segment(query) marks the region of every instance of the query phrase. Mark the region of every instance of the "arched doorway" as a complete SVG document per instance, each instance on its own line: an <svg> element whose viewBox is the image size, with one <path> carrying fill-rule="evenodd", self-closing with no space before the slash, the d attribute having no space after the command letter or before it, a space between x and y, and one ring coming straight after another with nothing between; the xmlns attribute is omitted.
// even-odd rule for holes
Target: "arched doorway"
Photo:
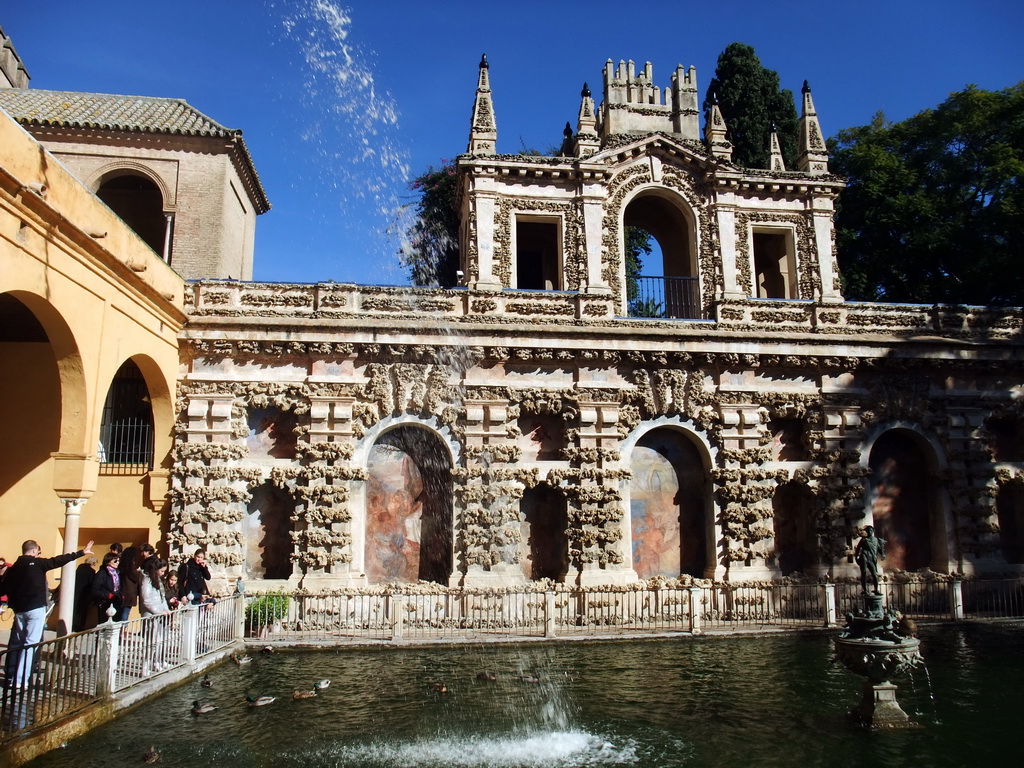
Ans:
<svg viewBox="0 0 1024 768"><path fill-rule="evenodd" d="M247 579L288 579L292 574L292 540L290 534L292 527L290 519L294 512L295 502L290 494L268 481L255 489L248 505L245 523L245 575Z"/></svg>
<svg viewBox="0 0 1024 768"><path fill-rule="evenodd" d="M775 553L781 574L785 576L795 573L808 574L810 570L817 562L817 539L814 515L814 495L808 487L800 483L790 482L778 487L773 498L773 512Z"/></svg>
<svg viewBox="0 0 1024 768"><path fill-rule="evenodd" d="M648 191L640 194L627 205L623 214L623 252L627 257L625 276L627 309L631 316L678 318L699 318L701 314L698 287L693 226L678 202L668 197L661 191ZM649 247L636 264L630 261L627 256L645 248L638 243L646 237Z"/></svg>
<svg viewBox="0 0 1024 768"><path fill-rule="evenodd" d="M656 576L674 577L684 574L704 578L709 559L707 516L708 482L701 454L696 444L680 431L668 428L657 428L641 437L631 455L630 516L632 536L632 565L638 576L644 579Z"/></svg>
<svg viewBox="0 0 1024 768"><path fill-rule="evenodd" d="M163 198L159 187L150 179L140 175L128 173L112 176L108 176L100 185L96 192L97 196L133 230L153 251L162 256L164 252L164 243L167 224L163 207Z"/></svg>
<svg viewBox="0 0 1024 768"><path fill-rule="evenodd" d="M521 560L524 575L530 580L550 579L557 582L564 582L568 569L568 540L566 532L568 528L567 503L564 495L544 482L524 491L520 506L522 514Z"/></svg>
<svg viewBox="0 0 1024 768"><path fill-rule="evenodd" d="M885 570L914 571L931 566L933 561L933 536L941 532L935 522L935 490L930 481L930 458L920 437L909 430L893 429L882 434L871 448L869 463L871 474L869 490L869 499L876 535L885 540Z"/></svg>
<svg viewBox="0 0 1024 768"><path fill-rule="evenodd" d="M451 573L453 556L452 533L452 491L451 460L446 448L438 436L429 430L418 426L401 426L381 434L371 450L368 461L365 555L366 576L370 583L430 581L447 585Z"/></svg>

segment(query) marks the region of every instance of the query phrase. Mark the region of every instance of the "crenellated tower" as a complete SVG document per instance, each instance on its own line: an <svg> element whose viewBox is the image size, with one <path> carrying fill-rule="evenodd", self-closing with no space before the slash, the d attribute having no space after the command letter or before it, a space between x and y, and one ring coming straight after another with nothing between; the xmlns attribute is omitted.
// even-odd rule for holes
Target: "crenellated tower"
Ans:
<svg viewBox="0 0 1024 768"><path fill-rule="evenodd" d="M661 132L678 135L682 138L696 141L700 138L697 96L696 70L692 66L686 71L680 64L672 76L670 88L661 89L653 84L653 65L648 61L638 75L634 61L620 61L617 68L610 58L604 68L604 99L599 112L598 122L602 143L615 134L646 134Z"/></svg>

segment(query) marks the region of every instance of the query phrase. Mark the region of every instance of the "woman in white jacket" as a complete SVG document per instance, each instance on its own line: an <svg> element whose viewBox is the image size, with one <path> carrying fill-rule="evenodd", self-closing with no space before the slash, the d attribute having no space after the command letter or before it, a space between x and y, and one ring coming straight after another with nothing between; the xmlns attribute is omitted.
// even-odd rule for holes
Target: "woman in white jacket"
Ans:
<svg viewBox="0 0 1024 768"><path fill-rule="evenodd" d="M139 589L139 606L142 617L158 616L162 617L145 623L145 633L149 641L145 644L151 650L143 664L143 674L147 675L152 671L160 671L171 664L165 657L167 633L172 616L164 593L163 578L167 569L167 562L155 556L146 559L141 566L142 576Z"/></svg>

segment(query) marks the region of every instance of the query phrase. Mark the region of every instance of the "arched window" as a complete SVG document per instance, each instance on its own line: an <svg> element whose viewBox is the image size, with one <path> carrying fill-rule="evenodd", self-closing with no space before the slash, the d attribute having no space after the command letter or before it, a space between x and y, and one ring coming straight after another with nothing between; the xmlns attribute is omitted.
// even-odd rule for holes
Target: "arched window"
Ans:
<svg viewBox="0 0 1024 768"><path fill-rule="evenodd" d="M156 253L162 256L164 252L164 244L167 224L163 207L163 200L159 187L151 180L143 176L132 174L124 174L107 178L100 186L95 194L115 213Z"/></svg>
<svg viewBox="0 0 1024 768"><path fill-rule="evenodd" d="M98 448L101 471L106 474L129 474L147 471L152 468L154 452L153 431L153 413L147 386L139 367L129 359L119 368L112 381L104 405L100 434L100 443Z"/></svg>
<svg viewBox="0 0 1024 768"><path fill-rule="evenodd" d="M702 316L698 286L693 227L681 207L656 192L639 195L627 205L623 215L623 254L629 253L631 241L643 233L653 240L649 253L642 257L640 265L625 264L627 310L631 316L697 319Z"/></svg>

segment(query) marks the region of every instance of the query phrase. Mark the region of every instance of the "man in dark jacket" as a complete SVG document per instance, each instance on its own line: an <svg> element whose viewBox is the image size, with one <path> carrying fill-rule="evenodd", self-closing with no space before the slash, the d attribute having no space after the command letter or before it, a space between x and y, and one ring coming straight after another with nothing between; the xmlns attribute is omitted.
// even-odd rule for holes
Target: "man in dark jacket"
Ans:
<svg viewBox="0 0 1024 768"><path fill-rule="evenodd" d="M192 558L182 563L179 569L179 598L188 597L192 604L207 602L210 598L207 581L212 577L206 563L205 551L201 548L196 550Z"/></svg>
<svg viewBox="0 0 1024 768"><path fill-rule="evenodd" d="M9 604L15 615L10 636L5 674L8 686L22 688L27 687L35 662L36 653L23 653L22 649L40 642L45 624L48 588L46 572L72 562L85 554L91 554L92 541L88 542L84 549L50 558L41 558L39 544L31 539L23 543L21 556L4 573L1 591L7 594Z"/></svg>

